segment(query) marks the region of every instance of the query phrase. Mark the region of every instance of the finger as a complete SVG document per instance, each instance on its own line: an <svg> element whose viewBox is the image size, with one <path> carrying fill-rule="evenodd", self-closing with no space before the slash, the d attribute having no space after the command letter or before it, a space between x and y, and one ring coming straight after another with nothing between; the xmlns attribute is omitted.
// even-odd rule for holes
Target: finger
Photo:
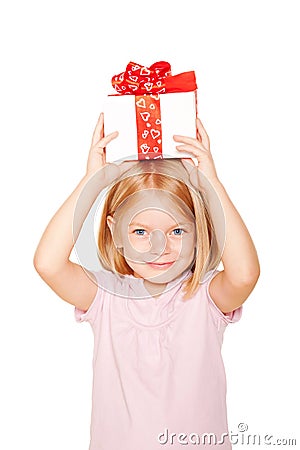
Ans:
<svg viewBox="0 0 300 450"><path fill-rule="evenodd" d="M189 136L177 135L173 135L173 137L174 141L178 142L182 142L193 143L197 144L197 142L198 142L196 138L193 138Z"/></svg>
<svg viewBox="0 0 300 450"><path fill-rule="evenodd" d="M209 150L210 150L210 142L209 137L200 119L197 117L196 121L197 131L199 133L201 140L201 141L205 147Z"/></svg>
<svg viewBox="0 0 300 450"><path fill-rule="evenodd" d="M194 161L192 165L189 161L193 161L193 160L186 158L182 158L181 160L183 165L188 173L189 174L191 173L194 167L195 167L194 163Z"/></svg>
<svg viewBox="0 0 300 450"><path fill-rule="evenodd" d="M198 149L203 151L207 152L208 150L203 144L196 139L188 137L180 136L179 135L178 140L176 138L176 141L181 143L182 144L186 145L191 146L198 150ZM176 148L179 147L181 146L176 146Z"/></svg>
<svg viewBox="0 0 300 450"><path fill-rule="evenodd" d="M198 168L196 165L192 165L184 159L182 162L188 174L190 182L192 183L192 185L198 189L199 189L198 174Z"/></svg>
<svg viewBox="0 0 300 450"><path fill-rule="evenodd" d="M108 143L112 141L114 139L119 135L118 131L116 131L114 132L109 134L99 140L99 141L94 144L94 147L99 148L100 148L104 149Z"/></svg>
<svg viewBox="0 0 300 450"><path fill-rule="evenodd" d="M188 163L191 167L195 166L194 160L191 158L181 158L181 161L184 163Z"/></svg>
<svg viewBox="0 0 300 450"><path fill-rule="evenodd" d="M198 159L202 156L207 156L207 152L206 149L203 150L199 148L196 148L192 145L180 145L175 148L179 151L184 151L190 153L196 157Z"/></svg>
<svg viewBox="0 0 300 450"><path fill-rule="evenodd" d="M92 141L91 146L94 146L104 135L104 115L105 114L101 113L98 119L94 132L92 137Z"/></svg>
<svg viewBox="0 0 300 450"><path fill-rule="evenodd" d="M205 151L207 150L203 143L201 142L197 139L186 136L176 135L174 135L173 138L176 142L178 142L194 146L195 147L201 149Z"/></svg>

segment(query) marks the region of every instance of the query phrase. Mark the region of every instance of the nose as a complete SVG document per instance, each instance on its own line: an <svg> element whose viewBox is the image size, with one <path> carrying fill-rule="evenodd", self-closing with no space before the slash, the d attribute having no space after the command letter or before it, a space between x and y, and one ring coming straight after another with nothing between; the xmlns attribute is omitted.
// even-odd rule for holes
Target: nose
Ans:
<svg viewBox="0 0 300 450"><path fill-rule="evenodd" d="M153 255L157 255L159 256L165 251L166 245L166 237L164 233L159 229L157 229L151 232L149 237L151 248L149 253Z"/></svg>

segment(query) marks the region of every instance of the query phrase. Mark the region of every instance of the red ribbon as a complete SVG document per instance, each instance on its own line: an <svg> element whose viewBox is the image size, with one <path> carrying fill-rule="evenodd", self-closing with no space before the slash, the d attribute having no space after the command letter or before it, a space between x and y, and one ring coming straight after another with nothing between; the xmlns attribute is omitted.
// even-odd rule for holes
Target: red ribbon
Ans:
<svg viewBox="0 0 300 450"><path fill-rule="evenodd" d="M112 84L114 88L119 94L124 95L128 94L131 95L156 94L178 92L184 92L193 91L197 89L195 73L194 71L185 72L174 76L171 75L171 67L169 63L164 61L153 63L149 68L133 62L129 62L125 71L117 75L112 78Z"/></svg>
<svg viewBox="0 0 300 450"><path fill-rule="evenodd" d="M162 132L161 121L160 98L159 94L152 94L148 95L135 96L136 121L137 127L138 158L139 159L160 159L163 157L162 152Z"/></svg>

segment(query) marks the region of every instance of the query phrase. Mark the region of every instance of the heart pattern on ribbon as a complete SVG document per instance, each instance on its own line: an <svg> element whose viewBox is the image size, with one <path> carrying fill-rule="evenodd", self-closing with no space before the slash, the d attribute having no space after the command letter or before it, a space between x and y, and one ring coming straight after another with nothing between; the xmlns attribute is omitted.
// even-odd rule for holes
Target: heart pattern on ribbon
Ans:
<svg viewBox="0 0 300 450"><path fill-rule="evenodd" d="M162 152L162 133L161 122L160 99L159 95L151 95L135 96L136 119L137 127L138 155L138 159L160 159L163 157Z"/></svg>
<svg viewBox="0 0 300 450"><path fill-rule="evenodd" d="M115 75L112 79L112 84L114 88L118 93L123 95L125 94L138 95L150 93L165 93L166 89L164 79L167 77L171 76L171 67L169 63L163 61L155 63L148 68L130 61L127 66L125 72Z"/></svg>

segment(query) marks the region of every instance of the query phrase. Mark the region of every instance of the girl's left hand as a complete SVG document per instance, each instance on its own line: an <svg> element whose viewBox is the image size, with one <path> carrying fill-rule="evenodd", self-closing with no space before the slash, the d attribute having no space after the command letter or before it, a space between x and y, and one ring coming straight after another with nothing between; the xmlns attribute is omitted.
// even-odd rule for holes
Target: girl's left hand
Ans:
<svg viewBox="0 0 300 450"><path fill-rule="evenodd" d="M196 119L197 134L197 138L190 137L178 135L174 135L173 139L177 142L183 143L181 145L177 145L176 148L177 150L191 153L191 156L196 158L198 162L198 169L204 174L207 179L211 182L217 181L218 179L214 163L210 150L210 143L208 135L203 126L199 118ZM184 160L190 161L186 158L181 158Z"/></svg>

